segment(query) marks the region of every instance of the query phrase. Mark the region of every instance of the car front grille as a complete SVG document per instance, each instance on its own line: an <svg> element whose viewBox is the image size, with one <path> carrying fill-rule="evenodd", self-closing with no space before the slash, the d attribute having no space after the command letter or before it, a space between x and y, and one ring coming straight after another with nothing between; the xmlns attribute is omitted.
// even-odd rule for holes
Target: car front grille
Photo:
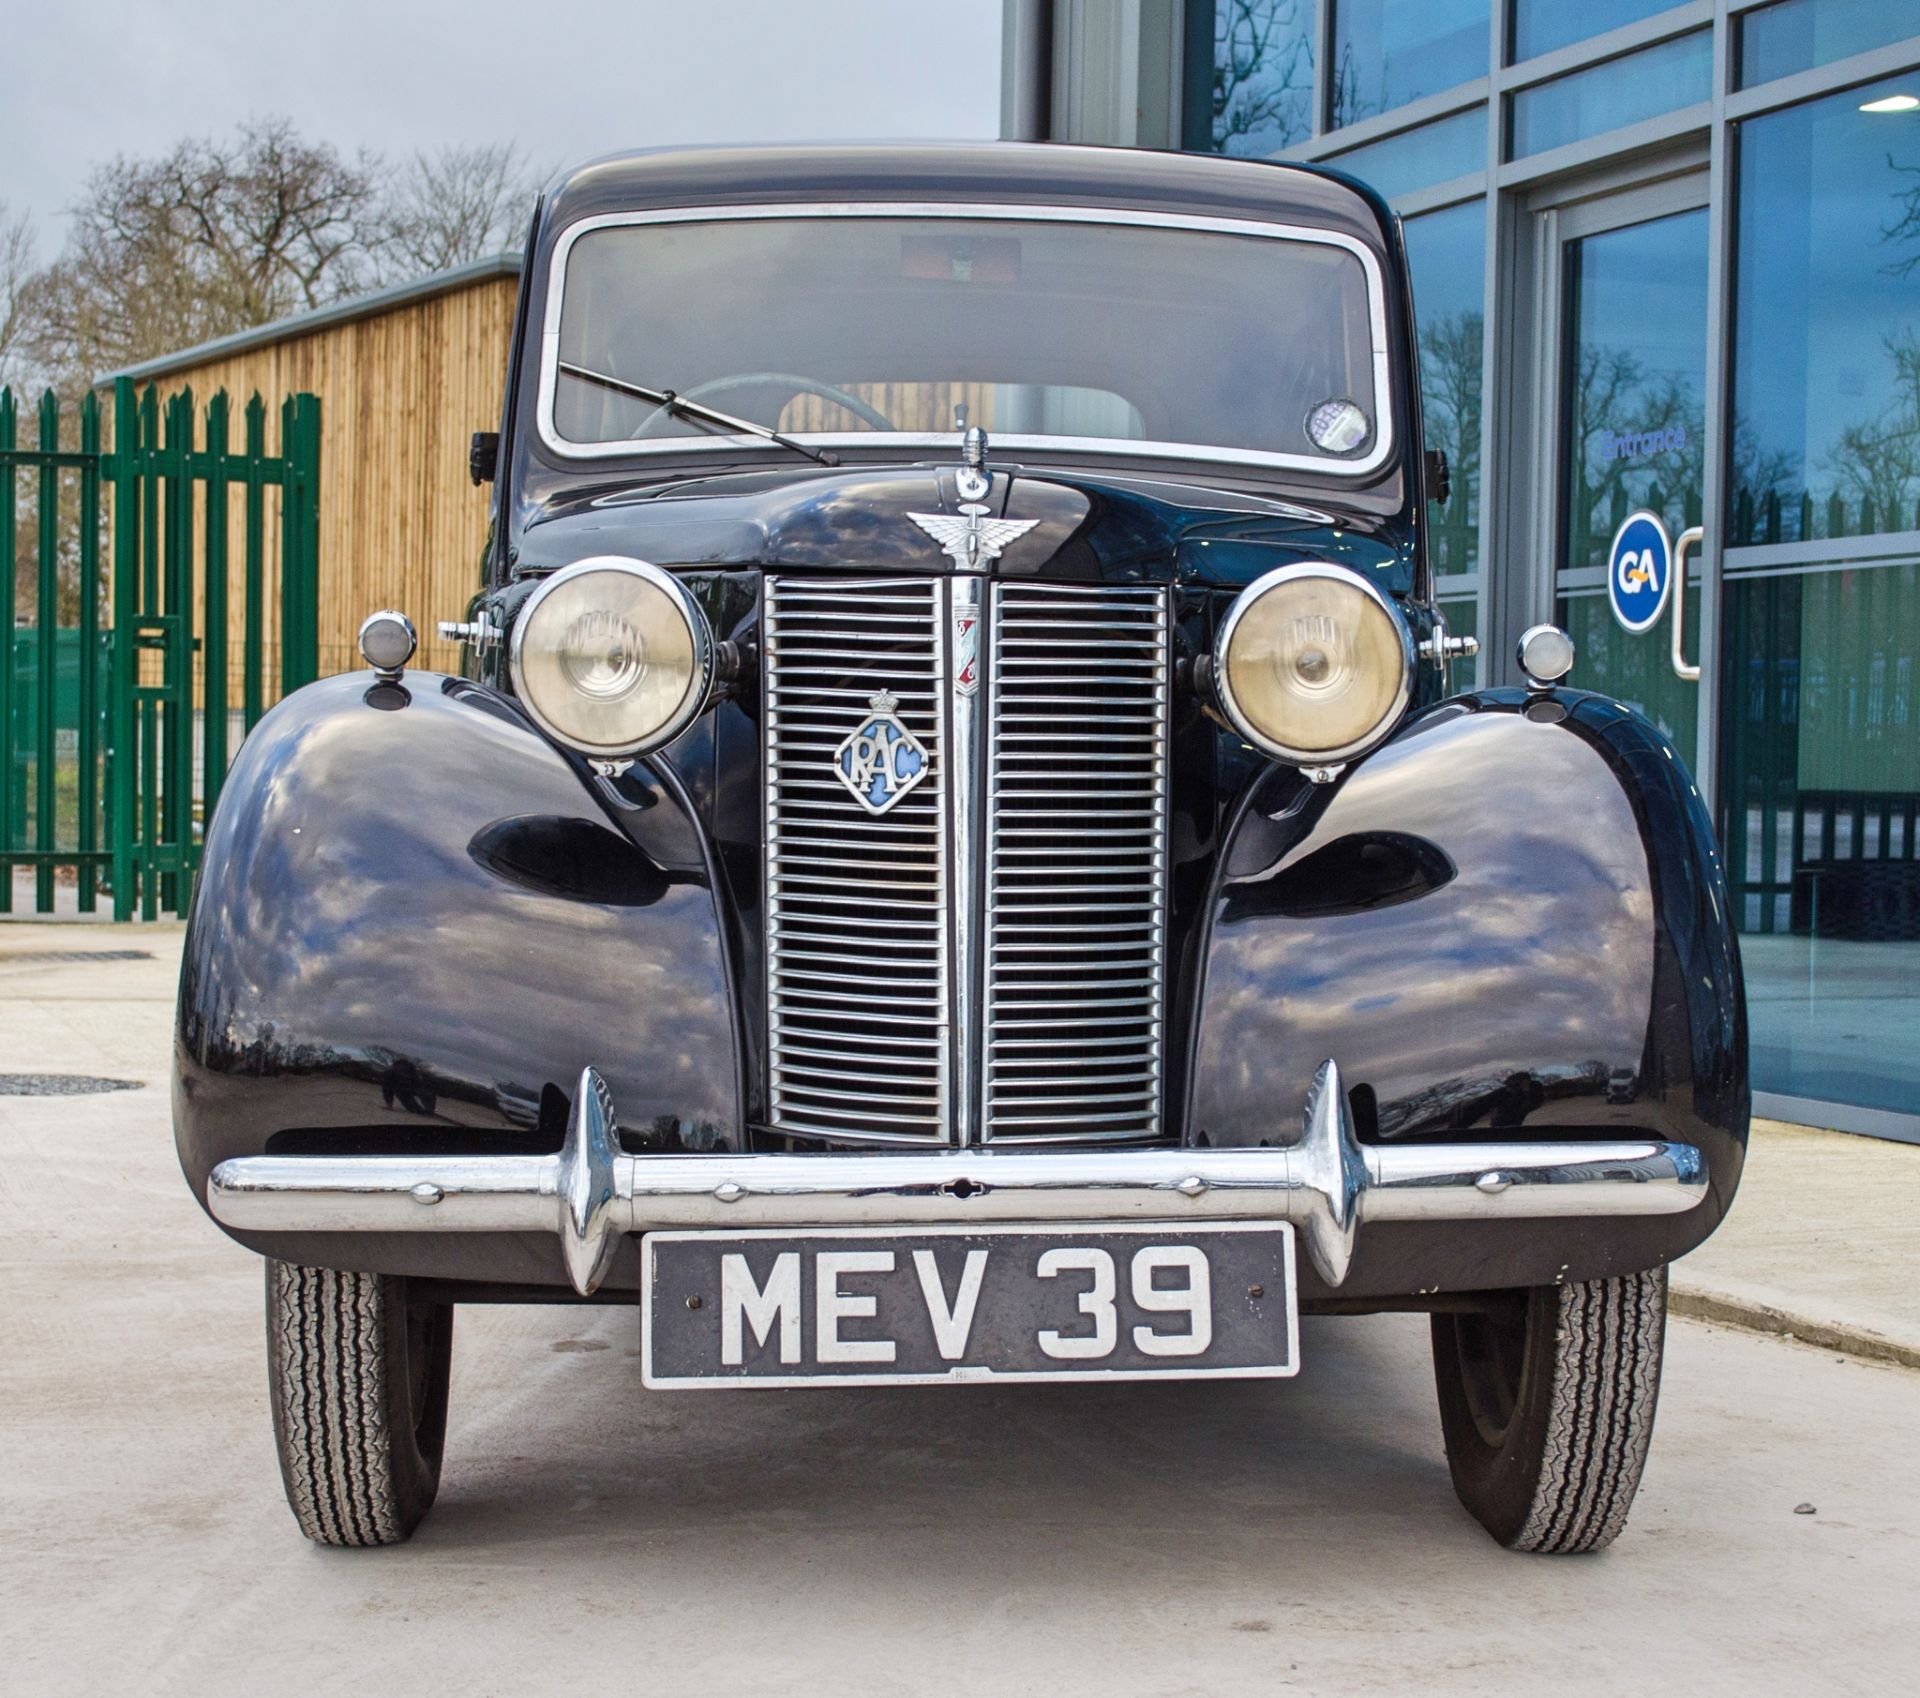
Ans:
<svg viewBox="0 0 1920 1698"><path fill-rule="evenodd" d="M1169 672L1167 599L1160 589L1000 583L989 594L986 685L963 705L957 680L966 662L947 642L960 585L944 580L771 578L766 583L764 668L771 1128L806 1139L940 1143L977 1137L998 1142L1155 1138L1161 1129ZM883 814L871 814L837 776L835 754L881 691L928 755L928 774ZM976 701L985 711L977 746L964 735ZM979 1058L955 1052L977 1031Z"/></svg>
<svg viewBox="0 0 1920 1698"><path fill-rule="evenodd" d="M1088 589L1003 583L994 587L988 732L985 1041L985 1132L990 1140L1153 1137L1159 1130L1162 1073L1167 780L1168 644L1166 597L1159 589Z"/></svg>
<svg viewBox="0 0 1920 1698"><path fill-rule="evenodd" d="M947 1133L949 942L947 922L943 679L939 582L775 580L768 584L765 616L768 924L772 1125L805 1136L941 1141ZM932 757L928 776L882 816L867 813L835 774L835 752L883 689L898 697L897 714Z"/></svg>

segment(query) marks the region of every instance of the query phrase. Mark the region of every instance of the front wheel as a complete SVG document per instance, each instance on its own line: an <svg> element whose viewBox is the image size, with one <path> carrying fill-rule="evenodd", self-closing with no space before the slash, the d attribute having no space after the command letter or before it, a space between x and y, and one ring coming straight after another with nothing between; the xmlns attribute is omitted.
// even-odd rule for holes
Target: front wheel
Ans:
<svg viewBox="0 0 1920 1698"><path fill-rule="evenodd" d="M398 1544L409 1537L430 1508L437 1492L445 1434L451 1361L452 1305L410 1302L403 1278L314 1268L270 1260L265 1268L270 1391L275 1437L287 1499L304 1534L317 1543L334 1547Z"/></svg>
<svg viewBox="0 0 1920 1698"><path fill-rule="evenodd" d="M1482 1311L1432 1316L1433 1357L1445 1445L1455 1490L1462 1503L1500 1543L1514 1550L1578 1554L1603 1549L1622 1531L1644 1467L1654 1420L1663 1351L1668 1277L1663 1267L1625 1277L1499 1294Z"/></svg>

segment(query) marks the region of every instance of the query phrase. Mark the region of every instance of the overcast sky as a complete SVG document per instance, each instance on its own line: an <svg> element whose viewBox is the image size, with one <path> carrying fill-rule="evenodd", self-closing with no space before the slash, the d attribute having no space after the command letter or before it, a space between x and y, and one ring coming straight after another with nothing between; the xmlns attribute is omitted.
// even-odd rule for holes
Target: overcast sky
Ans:
<svg viewBox="0 0 1920 1698"><path fill-rule="evenodd" d="M396 154L443 144L517 139L543 168L628 146L735 140L993 136L998 130L1000 0L427 0L91 0L57 5L7 0L0 55L0 200L36 216L43 258L50 258L91 166L116 154L160 152L181 134L224 131L243 116L289 115L306 136Z"/></svg>

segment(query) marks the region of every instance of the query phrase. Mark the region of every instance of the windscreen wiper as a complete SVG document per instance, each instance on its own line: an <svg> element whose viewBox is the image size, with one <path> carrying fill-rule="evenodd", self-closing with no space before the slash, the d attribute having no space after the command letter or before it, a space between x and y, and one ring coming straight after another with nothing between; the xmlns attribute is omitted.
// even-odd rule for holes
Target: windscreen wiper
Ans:
<svg viewBox="0 0 1920 1698"><path fill-rule="evenodd" d="M688 418L741 433L749 434L796 452L827 466L840 465L837 456L804 444L776 430L725 412L667 389L656 389L626 381L601 372L560 360L557 367L559 372L650 403L671 415Z"/></svg>

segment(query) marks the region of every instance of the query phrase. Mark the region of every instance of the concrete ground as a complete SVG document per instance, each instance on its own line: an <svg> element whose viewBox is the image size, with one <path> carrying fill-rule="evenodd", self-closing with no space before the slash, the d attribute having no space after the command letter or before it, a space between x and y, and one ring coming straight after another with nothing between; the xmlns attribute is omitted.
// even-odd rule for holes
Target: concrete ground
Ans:
<svg viewBox="0 0 1920 1698"><path fill-rule="evenodd" d="M1756 1120L1739 1192L1724 1228L1673 1268L1675 1307L1688 1314L1783 1334L1920 1370L1920 1146Z"/></svg>
<svg viewBox="0 0 1920 1698"><path fill-rule="evenodd" d="M628 1309L463 1309L447 1463L439 1506L408 1548L324 1553L301 1540L280 1499L264 1392L259 1263L221 1238L186 1193L173 1162L163 1078L178 928L0 927L0 1073L89 1073L144 1082L111 1096L0 1096L0 1694L516 1693L628 1684L654 1693L1214 1694L1247 1691L1482 1693L1521 1681L1557 1693L1911 1693L1920 1637L1914 1580L1920 1543L1920 1372L1683 1318L1673 1323L1656 1447L1629 1531L1597 1559L1518 1558L1495 1548L1454 1503L1441 1451L1422 1322L1408 1317L1306 1322L1300 1379L1266 1383L674 1394L640 1390L635 1317ZM1693 1263L1741 1291L1765 1268L1792 1303L1904 1326L1897 1275L1913 1244L1884 1237L1911 1208L1917 1149L1767 1132L1731 1223ZM71 962L43 957L104 949L150 951L153 960ZM1795 1239L1796 1195L1836 1214ZM1873 1280L1851 1286L1839 1272L1864 1260Z"/></svg>

